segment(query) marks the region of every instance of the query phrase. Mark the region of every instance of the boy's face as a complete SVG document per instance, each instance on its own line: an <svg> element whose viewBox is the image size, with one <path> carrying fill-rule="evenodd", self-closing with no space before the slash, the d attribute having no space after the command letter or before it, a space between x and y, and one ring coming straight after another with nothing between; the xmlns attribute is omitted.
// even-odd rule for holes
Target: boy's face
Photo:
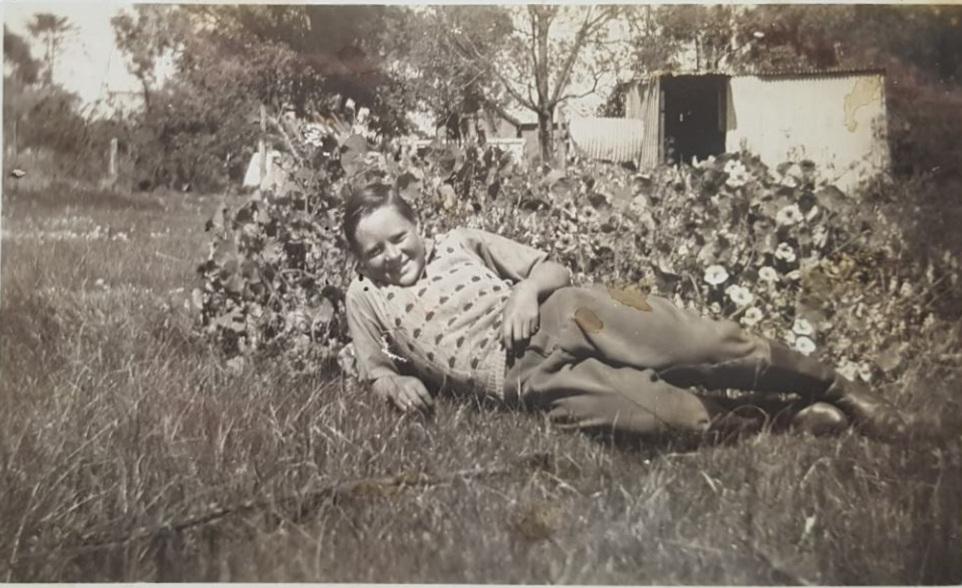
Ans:
<svg viewBox="0 0 962 588"><path fill-rule="evenodd" d="M361 219L356 228L357 255L360 262L362 273L374 281L386 284L405 286L413 285L422 274L425 262L425 245L418 233L417 226L405 217L393 206L384 206Z"/></svg>

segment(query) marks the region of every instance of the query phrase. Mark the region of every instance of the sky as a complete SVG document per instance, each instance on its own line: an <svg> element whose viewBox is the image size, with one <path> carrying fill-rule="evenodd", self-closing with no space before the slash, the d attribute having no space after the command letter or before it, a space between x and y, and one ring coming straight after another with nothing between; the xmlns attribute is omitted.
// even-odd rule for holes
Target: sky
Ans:
<svg viewBox="0 0 962 588"><path fill-rule="evenodd" d="M67 35L54 70L54 82L78 94L85 105L107 98L107 91L136 92L141 88L136 79L127 70L123 56L116 46L110 20L125 4L102 2L95 3L79 2L32 2L4 1L3 6L3 20L7 27L31 43L31 52L34 58L42 58L44 53L43 44L32 38L27 29L27 24L34 14L45 12L67 17L76 29Z"/></svg>

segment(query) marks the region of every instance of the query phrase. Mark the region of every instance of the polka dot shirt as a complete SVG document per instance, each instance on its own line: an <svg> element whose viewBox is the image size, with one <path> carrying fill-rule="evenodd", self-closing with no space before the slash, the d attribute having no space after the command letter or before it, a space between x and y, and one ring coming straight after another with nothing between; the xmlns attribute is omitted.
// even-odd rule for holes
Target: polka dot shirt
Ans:
<svg viewBox="0 0 962 588"><path fill-rule="evenodd" d="M501 396L505 373L506 355L501 338L503 311L513 284L527 277L535 266L547 257L545 253L503 237L479 230L462 228L453 230L427 243L425 270L418 281L410 286L381 285L360 276L349 286L346 297L347 317L362 378L370 381L399 374L403 366L405 372L412 372L428 383Z"/></svg>

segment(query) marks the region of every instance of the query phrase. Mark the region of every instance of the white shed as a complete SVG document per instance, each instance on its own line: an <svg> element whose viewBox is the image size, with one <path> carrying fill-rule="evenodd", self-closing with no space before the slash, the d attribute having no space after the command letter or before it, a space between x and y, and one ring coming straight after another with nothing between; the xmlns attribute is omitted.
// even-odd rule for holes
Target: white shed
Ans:
<svg viewBox="0 0 962 588"><path fill-rule="evenodd" d="M756 154L769 166L789 160L813 160L824 177L846 190L864 178L887 170L890 165L884 89L884 72L877 70L823 70L751 74L730 76L721 74L660 75L634 83L626 92L625 118L642 119L645 131L640 162L643 168L667 161L685 161L745 149Z"/></svg>

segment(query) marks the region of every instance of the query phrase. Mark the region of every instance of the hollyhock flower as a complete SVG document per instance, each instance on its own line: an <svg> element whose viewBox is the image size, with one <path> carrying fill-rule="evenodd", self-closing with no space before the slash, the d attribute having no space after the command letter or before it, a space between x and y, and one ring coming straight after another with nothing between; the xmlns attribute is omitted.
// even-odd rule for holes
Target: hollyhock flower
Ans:
<svg viewBox="0 0 962 588"><path fill-rule="evenodd" d="M795 204L791 204L784 207L777 212L775 219L777 224L781 226L791 226L801 222L804 217L799 207Z"/></svg>
<svg viewBox="0 0 962 588"><path fill-rule="evenodd" d="M765 266L759 269L758 275L759 279L766 282L770 283L774 283L778 281L779 277L777 271L773 268L769 266Z"/></svg>
<svg viewBox="0 0 962 588"><path fill-rule="evenodd" d="M805 355L809 355L815 351L816 347L814 342L808 337L800 336L795 339L794 345L794 349Z"/></svg>
<svg viewBox="0 0 962 588"><path fill-rule="evenodd" d="M726 295L738 306L744 306L751 303L754 299L753 294L745 287L738 285L731 285L726 290Z"/></svg>
<svg viewBox="0 0 962 588"><path fill-rule="evenodd" d="M778 244L775 253L775 257L789 263L795 262L797 258L794 249L788 243L782 242Z"/></svg>
<svg viewBox="0 0 962 588"><path fill-rule="evenodd" d="M724 266L718 265L712 265L707 267L705 271L704 280L709 284L715 286L719 285L728 280L729 275Z"/></svg>
<svg viewBox="0 0 962 588"><path fill-rule="evenodd" d="M740 322L747 327L753 327L764 318L762 311L753 305L747 309L742 316Z"/></svg>

